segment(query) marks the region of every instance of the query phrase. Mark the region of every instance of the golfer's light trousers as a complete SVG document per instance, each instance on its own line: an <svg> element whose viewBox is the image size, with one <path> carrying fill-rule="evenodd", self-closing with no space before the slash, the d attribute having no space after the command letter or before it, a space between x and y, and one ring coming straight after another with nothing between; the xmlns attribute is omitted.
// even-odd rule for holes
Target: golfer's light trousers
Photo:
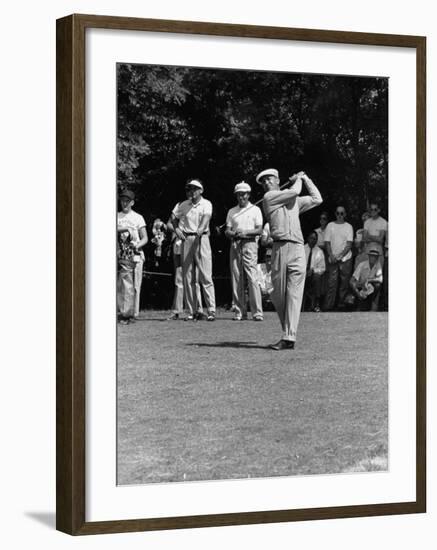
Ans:
<svg viewBox="0 0 437 550"><path fill-rule="evenodd" d="M216 310L215 299L215 293L212 278L212 257L210 244L208 235L197 236L189 235L182 243L182 248L181 252L182 260L182 270L184 282L184 289L187 308L190 315L197 311L196 296L196 268L197 266L198 282L203 292L203 295L208 312L212 313Z"/></svg>
<svg viewBox="0 0 437 550"><path fill-rule="evenodd" d="M252 317L263 317L261 293L260 287L257 278L258 245L255 241L249 242L242 240L237 240L232 242L230 249L230 260L233 302L236 313L243 316L247 316L245 293L244 276L247 278L250 306Z"/></svg>
<svg viewBox="0 0 437 550"><path fill-rule="evenodd" d="M274 242L272 249L272 279L273 291L271 294L271 299L279 317L283 331L282 340L295 341L299 320L305 283L306 263L304 245L293 242Z"/></svg>
<svg viewBox="0 0 437 550"><path fill-rule="evenodd" d="M175 272L174 281L175 289L172 313L182 314L184 310L184 290L183 281L182 266L180 265L175 267ZM197 309L196 311L200 313L203 312L202 303L201 293L199 284L196 282L196 301Z"/></svg>

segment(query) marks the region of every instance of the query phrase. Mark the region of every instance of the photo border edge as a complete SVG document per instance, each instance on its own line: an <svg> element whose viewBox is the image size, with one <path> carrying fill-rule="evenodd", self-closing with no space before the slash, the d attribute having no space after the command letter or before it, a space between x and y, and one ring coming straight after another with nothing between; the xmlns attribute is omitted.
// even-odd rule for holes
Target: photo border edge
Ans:
<svg viewBox="0 0 437 550"><path fill-rule="evenodd" d="M57 312L56 345L56 529L71 535L80 535L285 522L401 514L426 512L426 38L421 36L383 34L212 23L73 14L56 20L56 257L56 306ZM412 502L286 510L279 510L93 522L86 522L85 503L85 432L86 428L85 389L85 124L85 28L100 28L263 38L416 48L416 134L417 250L416 389L416 500Z"/></svg>

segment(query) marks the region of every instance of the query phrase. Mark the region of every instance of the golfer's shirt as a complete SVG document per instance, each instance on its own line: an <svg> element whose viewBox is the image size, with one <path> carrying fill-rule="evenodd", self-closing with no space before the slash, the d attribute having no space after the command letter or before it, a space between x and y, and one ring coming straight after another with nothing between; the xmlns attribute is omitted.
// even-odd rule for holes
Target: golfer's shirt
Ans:
<svg viewBox="0 0 437 550"><path fill-rule="evenodd" d="M226 225L227 229L234 231L252 231L258 227L262 227L263 221L261 209L249 202L246 206L242 208L238 205L230 209L227 214ZM257 240L254 236L250 239Z"/></svg>
<svg viewBox="0 0 437 550"><path fill-rule="evenodd" d="M196 233L204 215L212 216L212 203L202 197L198 203L194 204L189 199L177 204L171 213L179 220L179 228L185 233ZM209 235L209 224L206 231Z"/></svg>
<svg viewBox="0 0 437 550"><path fill-rule="evenodd" d="M270 231L273 241L284 241L295 242L300 244L304 243L300 224L299 215L304 212L322 203L322 198L320 193L317 188L311 180L307 180L306 185L309 195L304 197L300 197L293 188L282 190L271 190L264 194L263 201L263 206L266 217L270 225Z"/></svg>

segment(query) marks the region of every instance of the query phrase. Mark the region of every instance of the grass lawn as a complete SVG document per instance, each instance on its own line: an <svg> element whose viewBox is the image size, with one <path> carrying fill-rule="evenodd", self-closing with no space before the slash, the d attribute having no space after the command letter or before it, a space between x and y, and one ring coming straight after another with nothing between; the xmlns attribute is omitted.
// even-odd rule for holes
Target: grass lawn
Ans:
<svg viewBox="0 0 437 550"><path fill-rule="evenodd" d="M302 313L296 350L276 352L264 347L280 338L279 322L275 312L267 312L263 323L232 321L230 312L219 312L216 322L165 321L169 312L147 311L135 325L118 326L118 483L123 484L320 474L387 469L388 413L388 313Z"/></svg>

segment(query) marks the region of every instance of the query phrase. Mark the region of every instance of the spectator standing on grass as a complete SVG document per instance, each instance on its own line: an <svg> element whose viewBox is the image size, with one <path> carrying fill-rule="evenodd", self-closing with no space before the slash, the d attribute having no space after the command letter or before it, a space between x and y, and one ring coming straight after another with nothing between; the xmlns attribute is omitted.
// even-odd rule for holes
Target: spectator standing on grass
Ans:
<svg viewBox="0 0 437 550"><path fill-rule="evenodd" d="M180 239L182 245L181 252L184 292L188 313L186 320L193 320L197 318L196 271L198 275L198 280L202 289L207 311L207 321L214 321L216 312L214 284L212 278L212 257L209 236L209 223L212 213L212 203L202 196L204 189L202 182L196 179L189 179L185 187L187 200L177 204L173 210L168 225L169 229L175 233L176 237Z"/></svg>
<svg viewBox="0 0 437 550"><path fill-rule="evenodd" d="M380 216L380 206L376 203L371 203L369 209L370 217L365 221L364 225L363 240L365 244L365 250L366 254L370 250L378 250L380 257L381 266L384 262L384 244L388 225L386 220Z"/></svg>
<svg viewBox="0 0 437 550"><path fill-rule="evenodd" d="M260 240L261 246L265 248L264 259L265 257L266 270L270 272L271 270L271 260L273 240L270 234L270 227L268 222L264 224L263 229Z"/></svg>
<svg viewBox="0 0 437 550"><path fill-rule="evenodd" d="M143 273L144 254L141 248L147 244L148 238L144 218L132 209L135 199L134 192L124 189L119 195L119 200L121 208L117 215L118 253L117 303L120 323L125 324L132 322L139 315L140 296Z"/></svg>
<svg viewBox="0 0 437 550"><path fill-rule="evenodd" d="M306 275L304 292L305 302L307 298L310 302L310 311L320 312L320 303L322 279L326 269L324 253L323 252L316 243L318 236L315 230L309 234L305 247L306 265Z"/></svg>
<svg viewBox="0 0 437 550"><path fill-rule="evenodd" d="M357 310L362 311L378 311L380 290L383 280L383 274L381 265L379 260L380 256L378 249L370 249L367 254L369 258L359 264L355 270L350 281L350 286L356 298Z"/></svg>
<svg viewBox="0 0 437 550"><path fill-rule="evenodd" d="M328 223L325 233L325 245L328 258L327 273L327 289L324 301L324 310L333 310L335 305L338 293L338 310L345 307L344 301L349 287L349 283L352 270L352 255L353 229L351 225L345 221L346 213L346 209L341 205L336 208L336 221Z"/></svg>
<svg viewBox="0 0 437 550"><path fill-rule="evenodd" d="M317 246L324 252L325 266L326 266L328 258L327 257L325 242L325 234L328 223L329 217L328 212L324 211L320 214L320 227L316 228L315 231L317 235ZM327 275L326 270L322 277L321 283L321 287L320 291L321 293L321 297L324 297L326 293L327 281Z"/></svg>
<svg viewBox="0 0 437 550"><path fill-rule="evenodd" d="M174 296L172 308L172 313L168 320L178 320L182 318L184 307L184 290L183 286L182 263L181 259L182 241L174 235L172 245L172 250L174 270ZM197 278L197 273L196 276L196 302L197 308L196 315L199 319L204 317L200 287Z"/></svg>
<svg viewBox="0 0 437 550"><path fill-rule="evenodd" d="M233 320L240 321L247 318L247 313L245 291L245 277L247 281L251 314L254 321L263 321L263 314L261 292L258 282L257 270L258 256L258 242L263 226L262 212L259 207L252 204L249 199L251 191L250 185L245 182L241 182L235 185L234 191L238 204L229 210L227 215L225 235L231 240L230 253L230 261L234 314Z"/></svg>
<svg viewBox="0 0 437 550"><path fill-rule="evenodd" d="M328 223L328 219L329 219L327 211L323 211L320 216L320 227L318 227L315 231L317 235L317 245L321 250L325 251L325 233Z"/></svg>
<svg viewBox="0 0 437 550"><path fill-rule="evenodd" d="M356 254L354 264L354 268L356 268L358 264L367 259L367 254L365 251L365 244L363 239L364 229L364 225L366 221L371 216L367 211L362 214L361 218L363 227L357 230L354 241L355 252Z"/></svg>
<svg viewBox="0 0 437 550"><path fill-rule="evenodd" d="M160 218L158 218L153 222L152 231L153 237L151 240L152 244L154 245L155 267L159 267L159 263L162 256L162 247L165 239L165 235L166 225L162 222Z"/></svg>
<svg viewBox="0 0 437 550"><path fill-rule="evenodd" d="M269 222L264 224L260 240L261 247L265 248L264 257L264 264L258 264L258 278L262 296L263 296L270 301L270 295L273 289L271 279L271 269L272 267L271 260L273 239L271 239Z"/></svg>
<svg viewBox="0 0 437 550"><path fill-rule="evenodd" d="M299 172L290 179L291 188L281 190L279 175L277 169L267 169L257 174L256 181L262 186L264 191L263 204L264 212L270 227L270 233L273 240L272 251L272 280L273 290L271 294L271 298L279 317L282 329L282 337L276 344L272 344L270 348L278 351L290 349L294 349L299 320L305 282L306 266L304 245L299 216L306 211L322 203L322 198L317 188L312 181L304 172ZM299 197L304 184L310 195L303 197Z"/></svg>
<svg viewBox="0 0 437 550"><path fill-rule="evenodd" d="M383 270L383 283L382 287L383 305L384 310L388 311L389 301L388 290L389 280L389 237L388 224L387 229L385 237L384 253Z"/></svg>

